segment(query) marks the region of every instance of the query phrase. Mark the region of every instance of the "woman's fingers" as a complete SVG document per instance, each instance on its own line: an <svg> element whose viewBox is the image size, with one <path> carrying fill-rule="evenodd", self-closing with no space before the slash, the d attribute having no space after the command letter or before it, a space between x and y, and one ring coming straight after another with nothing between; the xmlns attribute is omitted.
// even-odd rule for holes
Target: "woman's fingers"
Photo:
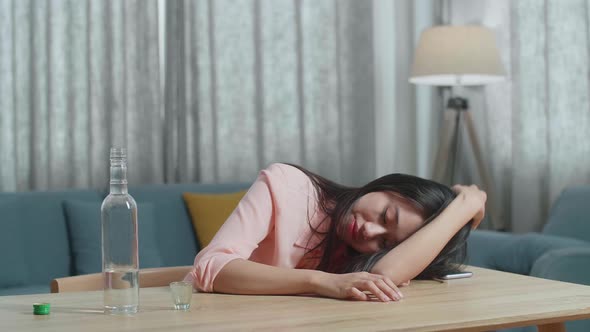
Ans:
<svg viewBox="0 0 590 332"><path fill-rule="evenodd" d="M376 284L375 282L370 280L367 280L362 282L362 286L361 286L364 290L368 290L380 300L384 302L387 302L395 299L396 298L391 298L385 294L385 292L380 289Z"/></svg>
<svg viewBox="0 0 590 332"><path fill-rule="evenodd" d="M395 292L399 297L399 298L403 298L403 294L391 279L384 276L382 276L382 281L387 284L387 286ZM409 280L406 285L406 287L409 283ZM404 285L403 283L402 285Z"/></svg>
<svg viewBox="0 0 590 332"><path fill-rule="evenodd" d="M368 300L369 299L367 295L365 293L354 287L350 289L350 297L357 300L364 301Z"/></svg>
<svg viewBox="0 0 590 332"><path fill-rule="evenodd" d="M378 279L380 280L375 281L376 286L381 290L387 295L389 299L394 300L400 300L402 297L399 291L395 285L394 286L396 287L393 287L389 284L383 279Z"/></svg>
<svg viewBox="0 0 590 332"><path fill-rule="evenodd" d="M345 297L351 299L364 301L374 299L385 302L400 300L403 296L396 285L390 278L377 274L373 274L366 272L359 272L342 275L339 275L337 279L342 279L343 283L340 285L336 285L336 287L341 289L341 298Z"/></svg>
<svg viewBox="0 0 590 332"><path fill-rule="evenodd" d="M376 282L380 287L391 299L395 299L399 300L399 299L403 298L403 295L399 289L391 279L385 276L378 274L371 274L369 275L373 278L371 279Z"/></svg>

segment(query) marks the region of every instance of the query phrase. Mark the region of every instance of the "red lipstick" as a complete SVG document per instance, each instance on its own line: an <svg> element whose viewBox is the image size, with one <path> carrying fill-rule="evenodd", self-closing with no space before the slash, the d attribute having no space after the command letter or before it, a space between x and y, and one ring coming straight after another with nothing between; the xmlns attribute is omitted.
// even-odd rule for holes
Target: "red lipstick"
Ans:
<svg viewBox="0 0 590 332"><path fill-rule="evenodd" d="M356 240L358 232L357 227L356 219L353 214L352 217L352 221L350 225L350 229L351 237L353 240Z"/></svg>

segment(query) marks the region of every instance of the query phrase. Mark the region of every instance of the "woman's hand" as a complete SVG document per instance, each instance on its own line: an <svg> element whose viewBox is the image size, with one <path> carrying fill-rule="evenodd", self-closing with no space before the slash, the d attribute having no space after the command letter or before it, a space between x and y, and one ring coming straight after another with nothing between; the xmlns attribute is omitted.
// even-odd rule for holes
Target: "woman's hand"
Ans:
<svg viewBox="0 0 590 332"><path fill-rule="evenodd" d="M462 185L453 185L452 190L458 195L456 199L461 199L467 207L472 209L473 213L473 219L472 229L476 229L483 219L485 215L485 205L487 198L487 194L481 190L475 185L466 186Z"/></svg>
<svg viewBox="0 0 590 332"><path fill-rule="evenodd" d="M356 273L338 274L324 273L320 275L316 282L316 293L323 296L340 299L371 300L371 298L365 291L372 293L377 299L384 302L400 300L403 296L392 280L384 276L377 274L373 274L366 272L354 272Z"/></svg>

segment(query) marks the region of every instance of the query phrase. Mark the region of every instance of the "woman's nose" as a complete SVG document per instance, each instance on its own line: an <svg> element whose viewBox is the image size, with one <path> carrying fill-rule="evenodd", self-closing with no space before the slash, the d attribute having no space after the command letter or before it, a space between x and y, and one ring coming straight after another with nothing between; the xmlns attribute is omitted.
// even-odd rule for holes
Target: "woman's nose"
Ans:
<svg viewBox="0 0 590 332"><path fill-rule="evenodd" d="M377 223L373 222L365 222L363 226L363 235L365 239L371 239L376 236L386 233L387 230L381 225Z"/></svg>

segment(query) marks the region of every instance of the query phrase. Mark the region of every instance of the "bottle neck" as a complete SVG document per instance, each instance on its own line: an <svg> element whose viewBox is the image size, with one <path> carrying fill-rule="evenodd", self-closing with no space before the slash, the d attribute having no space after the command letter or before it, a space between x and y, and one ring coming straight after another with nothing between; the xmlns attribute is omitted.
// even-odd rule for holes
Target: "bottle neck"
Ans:
<svg viewBox="0 0 590 332"><path fill-rule="evenodd" d="M110 174L110 194L127 194L127 169L126 160L122 159L111 159Z"/></svg>

